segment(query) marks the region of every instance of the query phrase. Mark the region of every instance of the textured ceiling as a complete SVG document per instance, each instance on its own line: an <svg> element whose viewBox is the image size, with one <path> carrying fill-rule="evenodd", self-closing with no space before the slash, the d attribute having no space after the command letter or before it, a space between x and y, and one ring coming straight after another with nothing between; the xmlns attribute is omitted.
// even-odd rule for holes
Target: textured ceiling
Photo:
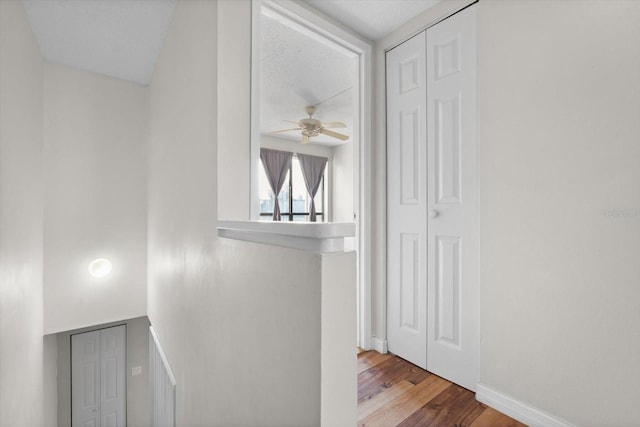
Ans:
<svg viewBox="0 0 640 427"><path fill-rule="evenodd" d="M142 84L148 84L168 30L177 0L22 0L44 57L49 61ZM262 17L261 40L261 132L267 132L296 126L282 120L297 120L305 117L304 106L320 104L314 117L324 121L341 121L347 124L347 129L335 129L352 137L358 87L357 75L358 65L357 58L328 41L300 30L289 22L273 15ZM376 41L441 0L304 0L309 4L369 39ZM341 141L320 135L313 142L335 145ZM301 136L293 132L279 135L286 138L297 139Z"/></svg>
<svg viewBox="0 0 640 427"><path fill-rule="evenodd" d="M261 132L266 133L271 131L296 127L296 124L287 123L282 120L297 121L306 116L305 109L307 105L319 105L314 117L324 122L342 121L349 127L335 130L351 137L353 133L354 101L358 94L357 70L358 66L357 57L327 40L323 40L301 31L286 20L270 14L263 15L261 21L261 70L260 96L261 104ZM342 143L341 141L321 135L312 139L313 143L323 143L333 145ZM300 131L278 134L277 136L290 139L301 139Z"/></svg>
<svg viewBox="0 0 640 427"><path fill-rule="evenodd" d="M340 22L344 25L370 40L379 40L422 12L443 0L303 0L308 4Z"/></svg>
<svg viewBox="0 0 640 427"><path fill-rule="evenodd" d="M148 84L170 23L176 0L23 0L24 6L43 55L48 61L131 81L142 84Z"/></svg>
<svg viewBox="0 0 640 427"><path fill-rule="evenodd" d="M284 119L296 121L305 116L304 107L322 102L314 117L324 121L343 121L348 128L335 130L353 137L353 121L357 110L358 84L358 59L329 42L310 35L284 19L267 12L261 19L261 61L260 112L262 133L296 127L295 124L285 123ZM411 19L442 0L303 0L308 4L370 40L379 40ZM339 145L341 141L323 136L311 139L314 144ZM281 138L300 139L300 133L295 131L277 134ZM322 101L341 93L327 102Z"/></svg>

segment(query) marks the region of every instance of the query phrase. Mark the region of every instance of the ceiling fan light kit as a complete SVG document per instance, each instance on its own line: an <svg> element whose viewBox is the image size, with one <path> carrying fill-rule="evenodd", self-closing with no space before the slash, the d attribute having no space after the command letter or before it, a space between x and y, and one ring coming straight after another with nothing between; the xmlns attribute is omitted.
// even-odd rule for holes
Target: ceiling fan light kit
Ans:
<svg viewBox="0 0 640 427"><path fill-rule="evenodd" d="M301 143L306 144L310 143L312 137L316 137L321 134L344 141L348 140L349 136L329 130L329 128L346 128L345 124L341 122L333 122L323 123L319 120L312 117L316 110L315 106L310 105L304 109L309 117L301 119L297 122L295 121L285 120L286 122L299 124L297 128L286 129L270 132L270 134L280 133L292 131L301 131L302 138Z"/></svg>

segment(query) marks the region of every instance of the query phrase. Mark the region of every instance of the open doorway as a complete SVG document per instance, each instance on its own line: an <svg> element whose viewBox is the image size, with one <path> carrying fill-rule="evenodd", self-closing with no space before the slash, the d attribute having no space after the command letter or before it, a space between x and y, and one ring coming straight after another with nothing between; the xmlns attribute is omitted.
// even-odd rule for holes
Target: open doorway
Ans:
<svg viewBox="0 0 640 427"><path fill-rule="evenodd" d="M326 166L314 198L315 211L322 210L315 220L326 222L356 222L356 237L345 242L345 249L356 251L358 264L358 328L356 345L366 349L371 348L369 240L371 179L369 175L371 107L370 98L371 45L320 16L308 6L294 3L285 5L267 0L253 2L252 78L251 217L255 220L305 221L311 219L310 197L304 184L305 178L296 168L305 155L326 159ZM275 151L289 162L278 174L264 167L265 150ZM280 215L274 215L276 199ZM280 178L270 180L270 174Z"/></svg>

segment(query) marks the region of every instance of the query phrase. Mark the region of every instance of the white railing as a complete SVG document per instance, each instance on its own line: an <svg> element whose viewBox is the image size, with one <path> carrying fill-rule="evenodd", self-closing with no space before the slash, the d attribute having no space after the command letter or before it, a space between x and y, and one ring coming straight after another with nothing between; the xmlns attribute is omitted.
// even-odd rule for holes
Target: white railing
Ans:
<svg viewBox="0 0 640 427"><path fill-rule="evenodd" d="M175 419L176 383L174 376L157 337L152 326L149 330L150 337L149 342L151 395L152 423L152 427L175 427L176 423Z"/></svg>

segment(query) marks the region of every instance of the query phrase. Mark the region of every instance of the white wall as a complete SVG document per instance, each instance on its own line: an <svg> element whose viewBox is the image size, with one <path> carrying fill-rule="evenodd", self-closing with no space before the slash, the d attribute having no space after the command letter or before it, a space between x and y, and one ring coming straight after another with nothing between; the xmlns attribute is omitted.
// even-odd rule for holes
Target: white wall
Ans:
<svg viewBox="0 0 640 427"><path fill-rule="evenodd" d="M640 266L637 261L640 250L640 166L640 120L640 3L619 1L555 2L481 0L479 12L479 77L482 216L482 312L481 381L497 390L581 426L640 425L640 363ZM632 216L613 217L605 211L629 211Z"/></svg>
<svg viewBox="0 0 640 427"><path fill-rule="evenodd" d="M43 426L43 369L42 306L43 302L42 289L43 214L42 191L42 127L43 61L33 36L21 2L0 0L0 301L0 426Z"/></svg>
<svg viewBox="0 0 640 427"><path fill-rule="evenodd" d="M218 172L220 163L228 160L216 156L216 145L237 144L236 140L217 140L218 132L216 128L217 90L227 82L217 75L217 61L225 61L232 52L217 49L226 37L217 38L223 29L217 25L219 12L247 6L241 2L227 2L223 5L213 2L186 1L178 3L173 21L150 86L149 172L148 193L149 278L148 301L149 317L176 378L178 426L259 425L317 425L321 424L323 367L321 363L321 339L322 257L316 254L264 245L217 238L217 179L229 179ZM355 355L355 351L348 354L353 363L353 376L343 375L336 379L335 363L328 354L325 376L328 384L332 378L349 396L337 403L326 400L326 408L336 407L336 417L355 417ZM341 299L350 303L355 324L355 296ZM239 124L246 116L238 110L239 117L227 118ZM238 20L234 24L250 26L250 15L246 15L246 21ZM332 356L343 358L342 343ZM345 401L353 411L343 408Z"/></svg>
<svg viewBox="0 0 640 427"><path fill-rule="evenodd" d="M640 5L635 2L556 2L480 0L479 7L479 109L481 165L481 263L482 267L481 312L481 382L502 394L579 426L632 425L640 424L640 390L635 382L640 376L640 302L640 269L635 259L640 250L640 195L637 191L640 123L637 119L640 112L640 53L638 49ZM444 2L377 44L377 99L384 99L383 51L449 13L442 8L455 6L454 2ZM376 272L374 335L386 338L384 274L380 266ZM378 195L384 188L384 104L380 101L377 108L376 185ZM383 260L384 200L377 200L377 258Z"/></svg>
<svg viewBox="0 0 640 427"><path fill-rule="evenodd" d="M217 2L181 1L176 6L172 23L156 66L150 87L148 209L148 314L177 380L177 421L179 426L205 426L218 417L214 391L219 385L215 374L222 366L212 364L214 356L226 350L215 342L211 328L226 328L226 320L214 317L212 302L216 300L217 290L214 276L215 256L217 172L216 156L217 122ZM233 382L223 386L233 388Z"/></svg>
<svg viewBox="0 0 640 427"><path fill-rule="evenodd" d="M337 222L354 222L355 203L358 201L355 199L354 168L354 143L352 141L334 148L334 153L332 167L332 221ZM350 249L354 249L353 244L353 239L350 239Z"/></svg>
<svg viewBox="0 0 640 427"><path fill-rule="evenodd" d="M127 346L126 362L127 390L127 427L146 427L150 426L149 366L149 335L148 331L149 323L147 317L139 317L85 328L48 335L57 341L57 352L56 356L57 366L57 422L56 427L71 427L71 335L114 326L126 324ZM142 367L141 375L132 376L133 367Z"/></svg>
<svg viewBox="0 0 640 427"><path fill-rule="evenodd" d="M147 117L147 88L121 80L51 64L45 64L44 129L45 222L44 299L45 333L51 333L140 316L146 314L146 172L145 150ZM112 274L103 279L95 279L88 274L87 267L91 260L103 257L110 259L113 264Z"/></svg>
<svg viewBox="0 0 640 427"><path fill-rule="evenodd" d="M224 106L218 110L217 132L219 144L217 148L218 156L218 215L219 219L240 220L250 220L251 145L250 141L251 119L251 0L218 0L219 17L218 22L218 55L225 61L218 61L218 78L217 92L219 105Z"/></svg>
<svg viewBox="0 0 640 427"><path fill-rule="evenodd" d="M278 150L325 157L331 160L333 156L333 148L327 146L316 144L302 144L298 141L266 135L261 135L261 147Z"/></svg>

